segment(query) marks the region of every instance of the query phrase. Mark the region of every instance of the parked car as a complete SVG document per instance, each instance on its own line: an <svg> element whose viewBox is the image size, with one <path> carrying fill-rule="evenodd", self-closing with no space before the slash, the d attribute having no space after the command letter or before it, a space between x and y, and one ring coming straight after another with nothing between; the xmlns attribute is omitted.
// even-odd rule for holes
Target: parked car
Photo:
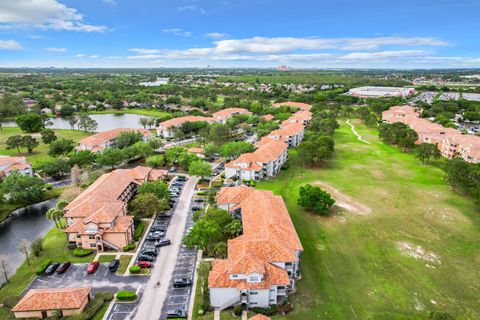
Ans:
<svg viewBox="0 0 480 320"><path fill-rule="evenodd" d="M155 258L155 257L148 255L144 254L140 254L138 257L138 261L144 261L153 262Z"/></svg>
<svg viewBox="0 0 480 320"><path fill-rule="evenodd" d="M92 274L99 268L100 264L98 261L94 261L89 264L87 268L87 272L88 274Z"/></svg>
<svg viewBox="0 0 480 320"><path fill-rule="evenodd" d="M158 247L167 246L171 244L171 241L168 239L163 239L159 241L158 240L155 244L157 248Z"/></svg>
<svg viewBox="0 0 480 320"><path fill-rule="evenodd" d="M172 173L177 171L177 168L176 167L172 167L169 169L169 173L170 171Z"/></svg>
<svg viewBox="0 0 480 320"><path fill-rule="evenodd" d="M65 263L60 264L56 271L57 273L58 274L62 274L68 270L68 269L71 265L71 263L67 261L68 262L63 262Z"/></svg>
<svg viewBox="0 0 480 320"><path fill-rule="evenodd" d="M168 310L166 314L166 317L169 318L186 318L187 316L185 311L184 310L176 309L174 310Z"/></svg>
<svg viewBox="0 0 480 320"><path fill-rule="evenodd" d="M171 187L170 190L172 193L179 193L180 191L181 190L177 187Z"/></svg>
<svg viewBox="0 0 480 320"><path fill-rule="evenodd" d="M162 212L160 215L160 217L171 217L172 215L172 211L169 210L169 211Z"/></svg>
<svg viewBox="0 0 480 320"><path fill-rule="evenodd" d="M204 201L204 199L202 198L198 198L194 199L194 202L199 203L203 203Z"/></svg>
<svg viewBox="0 0 480 320"><path fill-rule="evenodd" d="M109 263L108 268L110 272L116 272L118 270L120 262L119 259L115 259L113 260Z"/></svg>
<svg viewBox="0 0 480 320"><path fill-rule="evenodd" d="M162 238L158 235L152 234L149 234L146 238L147 241L158 241Z"/></svg>
<svg viewBox="0 0 480 320"><path fill-rule="evenodd" d="M178 288L183 287L187 287L191 286L192 283L190 279L186 278L176 278L173 283L173 287Z"/></svg>
<svg viewBox="0 0 480 320"><path fill-rule="evenodd" d="M203 207L195 206L196 207L192 207L192 211L199 211L203 209Z"/></svg>
<svg viewBox="0 0 480 320"><path fill-rule="evenodd" d="M139 261L135 264L138 266L142 268L150 268L152 267L152 263L148 261Z"/></svg>
<svg viewBox="0 0 480 320"><path fill-rule="evenodd" d="M172 197L176 198L180 196L181 195L177 192L170 192L171 196Z"/></svg>
<svg viewBox="0 0 480 320"><path fill-rule="evenodd" d="M153 248L146 248L140 251L141 256L142 255L146 255L156 257L158 254L156 249L155 248L151 249Z"/></svg>
<svg viewBox="0 0 480 320"><path fill-rule="evenodd" d="M59 263L53 263L51 264L47 267L47 268L44 273L45 275L49 275L53 274L60 265Z"/></svg>
<svg viewBox="0 0 480 320"><path fill-rule="evenodd" d="M167 226L163 225L154 225L151 229L151 231L157 232L158 231L162 233L163 233L167 230Z"/></svg>
<svg viewBox="0 0 480 320"><path fill-rule="evenodd" d="M186 177L181 175L178 175L177 178L178 181L186 181Z"/></svg>

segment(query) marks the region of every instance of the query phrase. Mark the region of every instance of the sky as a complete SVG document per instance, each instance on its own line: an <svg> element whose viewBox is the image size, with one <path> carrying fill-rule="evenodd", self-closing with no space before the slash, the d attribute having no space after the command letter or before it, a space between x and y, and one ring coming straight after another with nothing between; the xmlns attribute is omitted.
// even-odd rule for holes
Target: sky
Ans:
<svg viewBox="0 0 480 320"><path fill-rule="evenodd" d="M0 67L143 67L150 68L173 67L250 67L269 68L284 64L294 68L393 68L400 69L423 68L480 68L480 0L225 0L0 0Z"/></svg>

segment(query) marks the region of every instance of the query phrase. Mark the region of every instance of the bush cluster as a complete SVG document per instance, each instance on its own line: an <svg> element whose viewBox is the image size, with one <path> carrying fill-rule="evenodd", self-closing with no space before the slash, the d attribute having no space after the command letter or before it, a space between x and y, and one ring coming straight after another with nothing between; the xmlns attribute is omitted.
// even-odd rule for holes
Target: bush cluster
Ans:
<svg viewBox="0 0 480 320"><path fill-rule="evenodd" d="M135 249L136 246L135 243L131 243L131 244L125 246L121 249L125 252L127 252Z"/></svg>
<svg viewBox="0 0 480 320"><path fill-rule="evenodd" d="M241 316L243 311L242 305L235 305L233 309L233 312L235 316Z"/></svg>
<svg viewBox="0 0 480 320"><path fill-rule="evenodd" d="M278 310L277 306L276 305L272 305L266 308L256 307L252 309L253 312L262 314L266 316L272 316L276 314Z"/></svg>
<svg viewBox="0 0 480 320"><path fill-rule="evenodd" d="M6 296L2 301L3 306L7 308L7 309L11 309L20 301L20 297L18 296Z"/></svg>
<svg viewBox="0 0 480 320"><path fill-rule="evenodd" d="M92 249L88 249L78 248L78 247L73 250L73 254L77 257L84 257L89 255L93 253L93 251Z"/></svg>
<svg viewBox="0 0 480 320"><path fill-rule="evenodd" d="M132 301L136 299L137 299L137 295L133 292L127 291L119 291L116 296L118 300L123 301Z"/></svg>
<svg viewBox="0 0 480 320"><path fill-rule="evenodd" d="M98 292L95 294L95 298L101 298L105 301L108 302L113 300L114 296L115 295L111 292L107 291L103 292Z"/></svg>
<svg viewBox="0 0 480 320"><path fill-rule="evenodd" d="M139 266L133 266L131 267L130 267L129 271L131 272L129 273L136 274L140 273L141 269L141 267Z"/></svg>
<svg viewBox="0 0 480 320"><path fill-rule="evenodd" d="M135 241L139 241L143 233L145 226L145 224L142 220L135 228L134 237Z"/></svg>
<svg viewBox="0 0 480 320"><path fill-rule="evenodd" d="M105 302L106 301L102 298L95 295L95 298L90 301L86 306L84 310L81 315L80 314L82 320L88 320L92 319Z"/></svg>
<svg viewBox="0 0 480 320"><path fill-rule="evenodd" d="M38 275L42 275L48 267L52 262L52 260L51 259L47 259L42 262L42 263L36 270L36 274Z"/></svg>

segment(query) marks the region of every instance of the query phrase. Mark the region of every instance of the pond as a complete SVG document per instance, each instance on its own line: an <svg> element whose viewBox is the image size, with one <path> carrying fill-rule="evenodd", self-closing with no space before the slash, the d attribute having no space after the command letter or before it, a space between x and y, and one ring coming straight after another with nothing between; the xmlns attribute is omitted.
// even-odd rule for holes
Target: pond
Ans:
<svg viewBox="0 0 480 320"><path fill-rule="evenodd" d="M9 275L14 274L16 269L22 264L25 259L25 255L19 252L18 247L21 240L25 239L30 243L38 237L42 237L54 226L54 222L45 217L46 211L56 205L56 198L45 201L22 208L14 211L9 218L0 223L0 254L6 256L9 268ZM0 277L0 284L4 282L3 273Z"/></svg>
<svg viewBox="0 0 480 320"><path fill-rule="evenodd" d="M98 125L96 132L101 132L113 129L120 128L143 128L143 126L139 123L139 119L146 116L134 114L93 114L88 116L97 121ZM71 129L68 119L62 118L52 118L53 125L48 127L54 129ZM13 122L8 122L2 123L3 126L8 127L17 127L16 123L12 121Z"/></svg>

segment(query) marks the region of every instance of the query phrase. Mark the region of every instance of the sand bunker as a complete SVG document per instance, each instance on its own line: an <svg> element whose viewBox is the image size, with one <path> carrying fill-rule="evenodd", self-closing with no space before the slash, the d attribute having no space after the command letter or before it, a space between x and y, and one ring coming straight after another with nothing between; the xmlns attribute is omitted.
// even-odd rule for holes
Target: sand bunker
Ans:
<svg viewBox="0 0 480 320"><path fill-rule="evenodd" d="M316 181L312 185L318 186L330 193L332 197L336 200L335 206L346 210L352 213L360 214L361 215L365 215L371 213L372 209L356 201L349 196L344 194L335 188L325 183Z"/></svg>

